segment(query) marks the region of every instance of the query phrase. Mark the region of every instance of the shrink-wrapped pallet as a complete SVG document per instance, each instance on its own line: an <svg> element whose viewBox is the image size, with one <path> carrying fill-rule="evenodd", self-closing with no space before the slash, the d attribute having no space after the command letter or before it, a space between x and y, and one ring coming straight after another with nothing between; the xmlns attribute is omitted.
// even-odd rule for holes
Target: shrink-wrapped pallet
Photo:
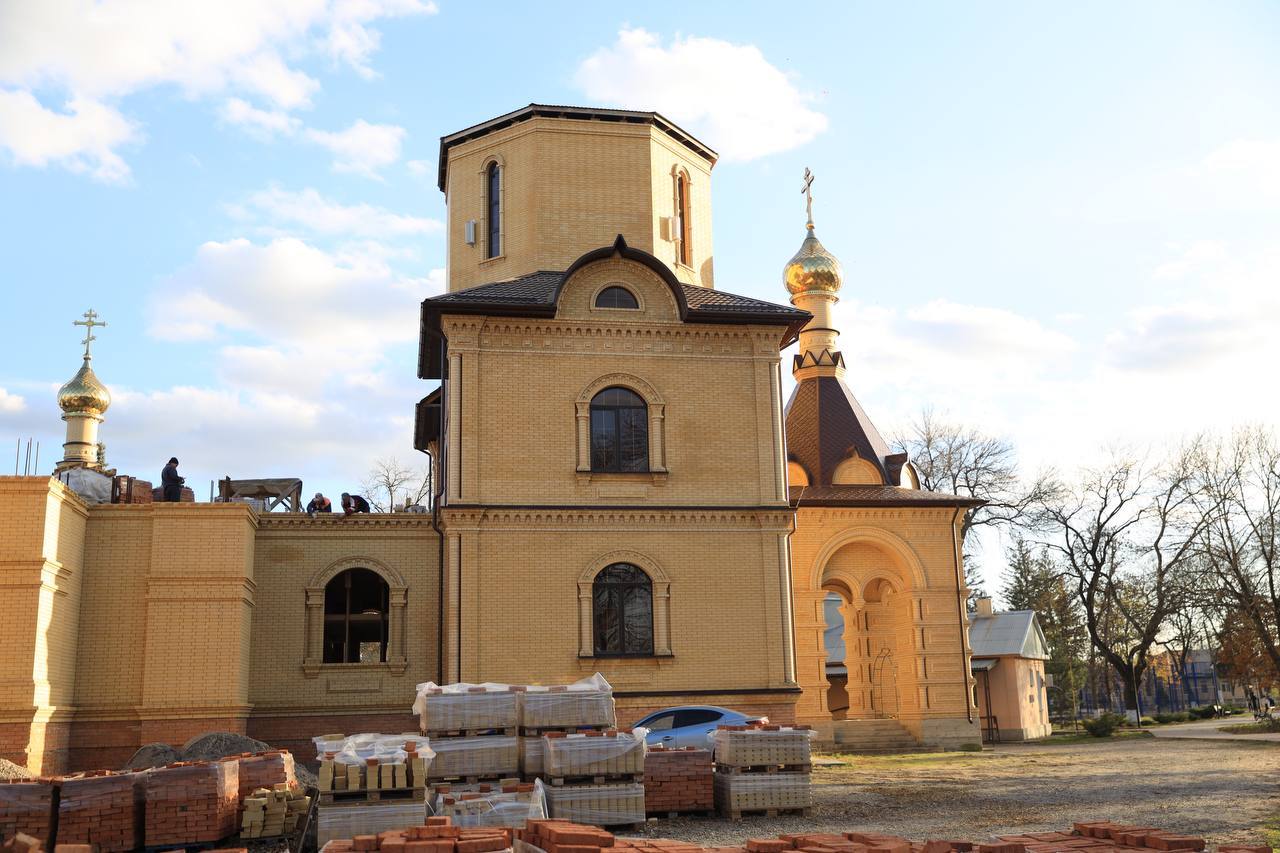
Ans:
<svg viewBox="0 0 1280 853"><path fill-rule="evenodd" d="M430 733L444 733L448 732L471 733L483 730L514 728L519 725L519 691L508 685L492 683L479 684L457 683L444 686L429 682L417 686L417 694L412 711L419 716L421 730Z"/></svg>
<svg viewBox="0 0 1280 853"><path fill-rule="evenodd" d="M738 767L777 765L808 765L811 760L811 743L814 732L806 727L786 727L774 725L760 726L719 726L713 734L716 764Z"/></svg>
<svg viewBox="0 0 1280 853"><path fill-rule="evenodd" d="M238 763L234 758L211 762L179 763L150 771L147 775L145 820L147 846L209 842L227 837L236 831L239 801L238 792Z"/></svg>
<svg viewBox="0 0 1280 853"><path fill-rule="evenodd" d="M79 774L59 779L58 844L93 844L100 853L131 850L142 846L147 773L120 773L101 772L94 774Z"/></svg>
<svg viewBox="0 0 1280 853"><path fill-rule="evenodd" d="M374 835L384 831L422 825L426 819L426 803L420 801L362 802L316 806L317 846L323 847L332 840L351 839L359 835Z"/></svg>
<svg viewBox="0 0 1280 853"><path fill-rule="evenodd" d="M10 781L0 780L0 839L12 838L19 833L34 837L49 846L53 816L54 787L49 780L30 779Z"/></svg>
<svg viewBox="0 0 1280 853"><path fill-rule="evenodd" d="M434 815L451 817L453 825L464 828L479 827L524 828L528 820L547 818L547 809L544 789L540 780L530 784L505 786L500 790L484 792L453 792L439 794L435 800Z"/></svg>
<svg viewBox="0 0 1280 853"><path fill-rule="evenodd" d="M527 729L547 729L581 727L610 727L617 724L611 687L601 674L597 674L566 686L542 687L528 686L522 695L521 726Z"/></svg>
<svg viewBox="0 0 1280 853"><path fill-rule="evenodd" d="M812 803L809 773L716 773L714 778L715 799L717 810L723 815L734 815L746 811L808 808Z"/></svg>
<svg viewBox="0 0 1280 853"><path fill-rule="evenodd" d="M552 818L599 826L607 826L643 823L645 819L644 786L639 783L587 785L565 787L547 787L546 792L549 812Z"/></svg>
<svg viewBox="0 0 1280 853"><path fill-rule="evenodd" d="M520 737L520 772L526 777L540 776L544 770L544 753L543 740L541 736Z"/></svg>
<svg viewBox="0 0 1280 853"><path fill-rule="evenodd" d="M604 732L593 732L573 734L549 733L543 737L543 760L544 774L551 777L562 777L637 774L643 773L645 750L644 730L628 731L609 730Z"/></svg>
<svg viewBox="0 0 1280 853"><path fill-rule="evenodd" d="M495 777L513 775L519 773L519 739L515 736L492 735L484 736L435 739L432 743L434 757L428 768L428 778L433 779L449 779L459 777Z"/></svg>

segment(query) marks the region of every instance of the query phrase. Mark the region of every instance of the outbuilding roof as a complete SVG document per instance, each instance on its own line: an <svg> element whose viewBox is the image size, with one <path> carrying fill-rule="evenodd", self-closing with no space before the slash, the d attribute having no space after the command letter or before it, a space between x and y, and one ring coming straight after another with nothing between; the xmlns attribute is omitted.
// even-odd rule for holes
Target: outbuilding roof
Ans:
<svg viewBox="0 0 1280 853"><path fill-rule="evenodd" d="M883 485L837 485L833 486L792 486L789 490L790 501L793 506L903 507L965 507L982 505L982 500L945 493ZM788 433L788 442L792 439Z"/></svg>
<svg viewBox="0 0 1280 853"><path fill-rule="evenodd" d="M970 612L970 645L973 658L985 658L1012 656L1034 659L1048 659L1047 642L1037 618L1036 612L1031 610L995 612L989 616Z"/></svg>

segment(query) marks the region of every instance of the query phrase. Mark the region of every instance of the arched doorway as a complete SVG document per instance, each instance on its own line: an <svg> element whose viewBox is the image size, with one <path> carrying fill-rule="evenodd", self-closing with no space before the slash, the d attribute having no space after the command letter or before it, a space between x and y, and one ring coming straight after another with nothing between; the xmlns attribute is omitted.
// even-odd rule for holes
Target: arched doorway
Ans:
<svg viewBox="0 0 1280 853"><path fill-rule="evenodd" d="M826 589L823 604L824 621L825 675L827 680L826 705L832 719L837 720L846 719L849 707L847 655L845 636L845 614L849 607L848 591L841 586Z"/></svg>

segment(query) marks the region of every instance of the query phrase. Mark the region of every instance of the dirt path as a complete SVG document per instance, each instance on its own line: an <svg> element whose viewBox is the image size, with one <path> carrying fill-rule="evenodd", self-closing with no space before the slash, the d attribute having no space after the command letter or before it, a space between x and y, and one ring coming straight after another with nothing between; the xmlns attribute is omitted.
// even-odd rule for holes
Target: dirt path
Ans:
<svg viewBox="0 0 1280 853"><path fill-rule="evenodd" d="M1037 745L1005 745L984 752L848 758L848 766L818 769L814 774L815 813L809 818L749 819L739 823L716 819L683 819L649 824L645 834L711 844L737 844L750 837L769 837L783 832L861 830L889 832L915 839L958 838L980 841L994 834L1061 829L1078 820L1107 819L1148 825L1205 837L1212 843L1262 843L1265 824L1280 817L1280 746L1245 742L1131 738L1106 741Z"/></svg>

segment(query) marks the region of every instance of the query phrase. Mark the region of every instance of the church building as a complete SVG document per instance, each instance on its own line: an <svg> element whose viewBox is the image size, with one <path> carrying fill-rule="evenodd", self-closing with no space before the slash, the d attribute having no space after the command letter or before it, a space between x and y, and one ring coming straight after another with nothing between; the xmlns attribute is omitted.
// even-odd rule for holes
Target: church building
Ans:
<svg viewBox="0 0 1280 853"><path fill-rule="evenodd" d="M376 514L349 519L260 512L245 503L151 503L92 485L106 464L94 443L111 398L87 362L60 396L69 434L58 477L0 477L0 604L15 617L0 627L8 657L0 661L0 755L43 771L118 765L140 744L225 728L299 750L315 733L405 729L416 682L559 683L600 671L614 687L622 723L671 705L717 705L817 725L824 741L858 749L886 741L951 748L980 742L970 671L959 530L970 500L920 490L907 455L891 450L848 389L832 311L843 283L840 265L816 238L812 214L780 287L790 306L733 294L715 282L710 183L715 151L657 113L532 105L442 138L438 178L448 206L448 289L422 303L418 376L434 387L417 405L413 446L430 455L437 486L432 512ZM783 353L793 346L794 391L784 402ZM842 644L828 651L834 612Z"/></svg>

